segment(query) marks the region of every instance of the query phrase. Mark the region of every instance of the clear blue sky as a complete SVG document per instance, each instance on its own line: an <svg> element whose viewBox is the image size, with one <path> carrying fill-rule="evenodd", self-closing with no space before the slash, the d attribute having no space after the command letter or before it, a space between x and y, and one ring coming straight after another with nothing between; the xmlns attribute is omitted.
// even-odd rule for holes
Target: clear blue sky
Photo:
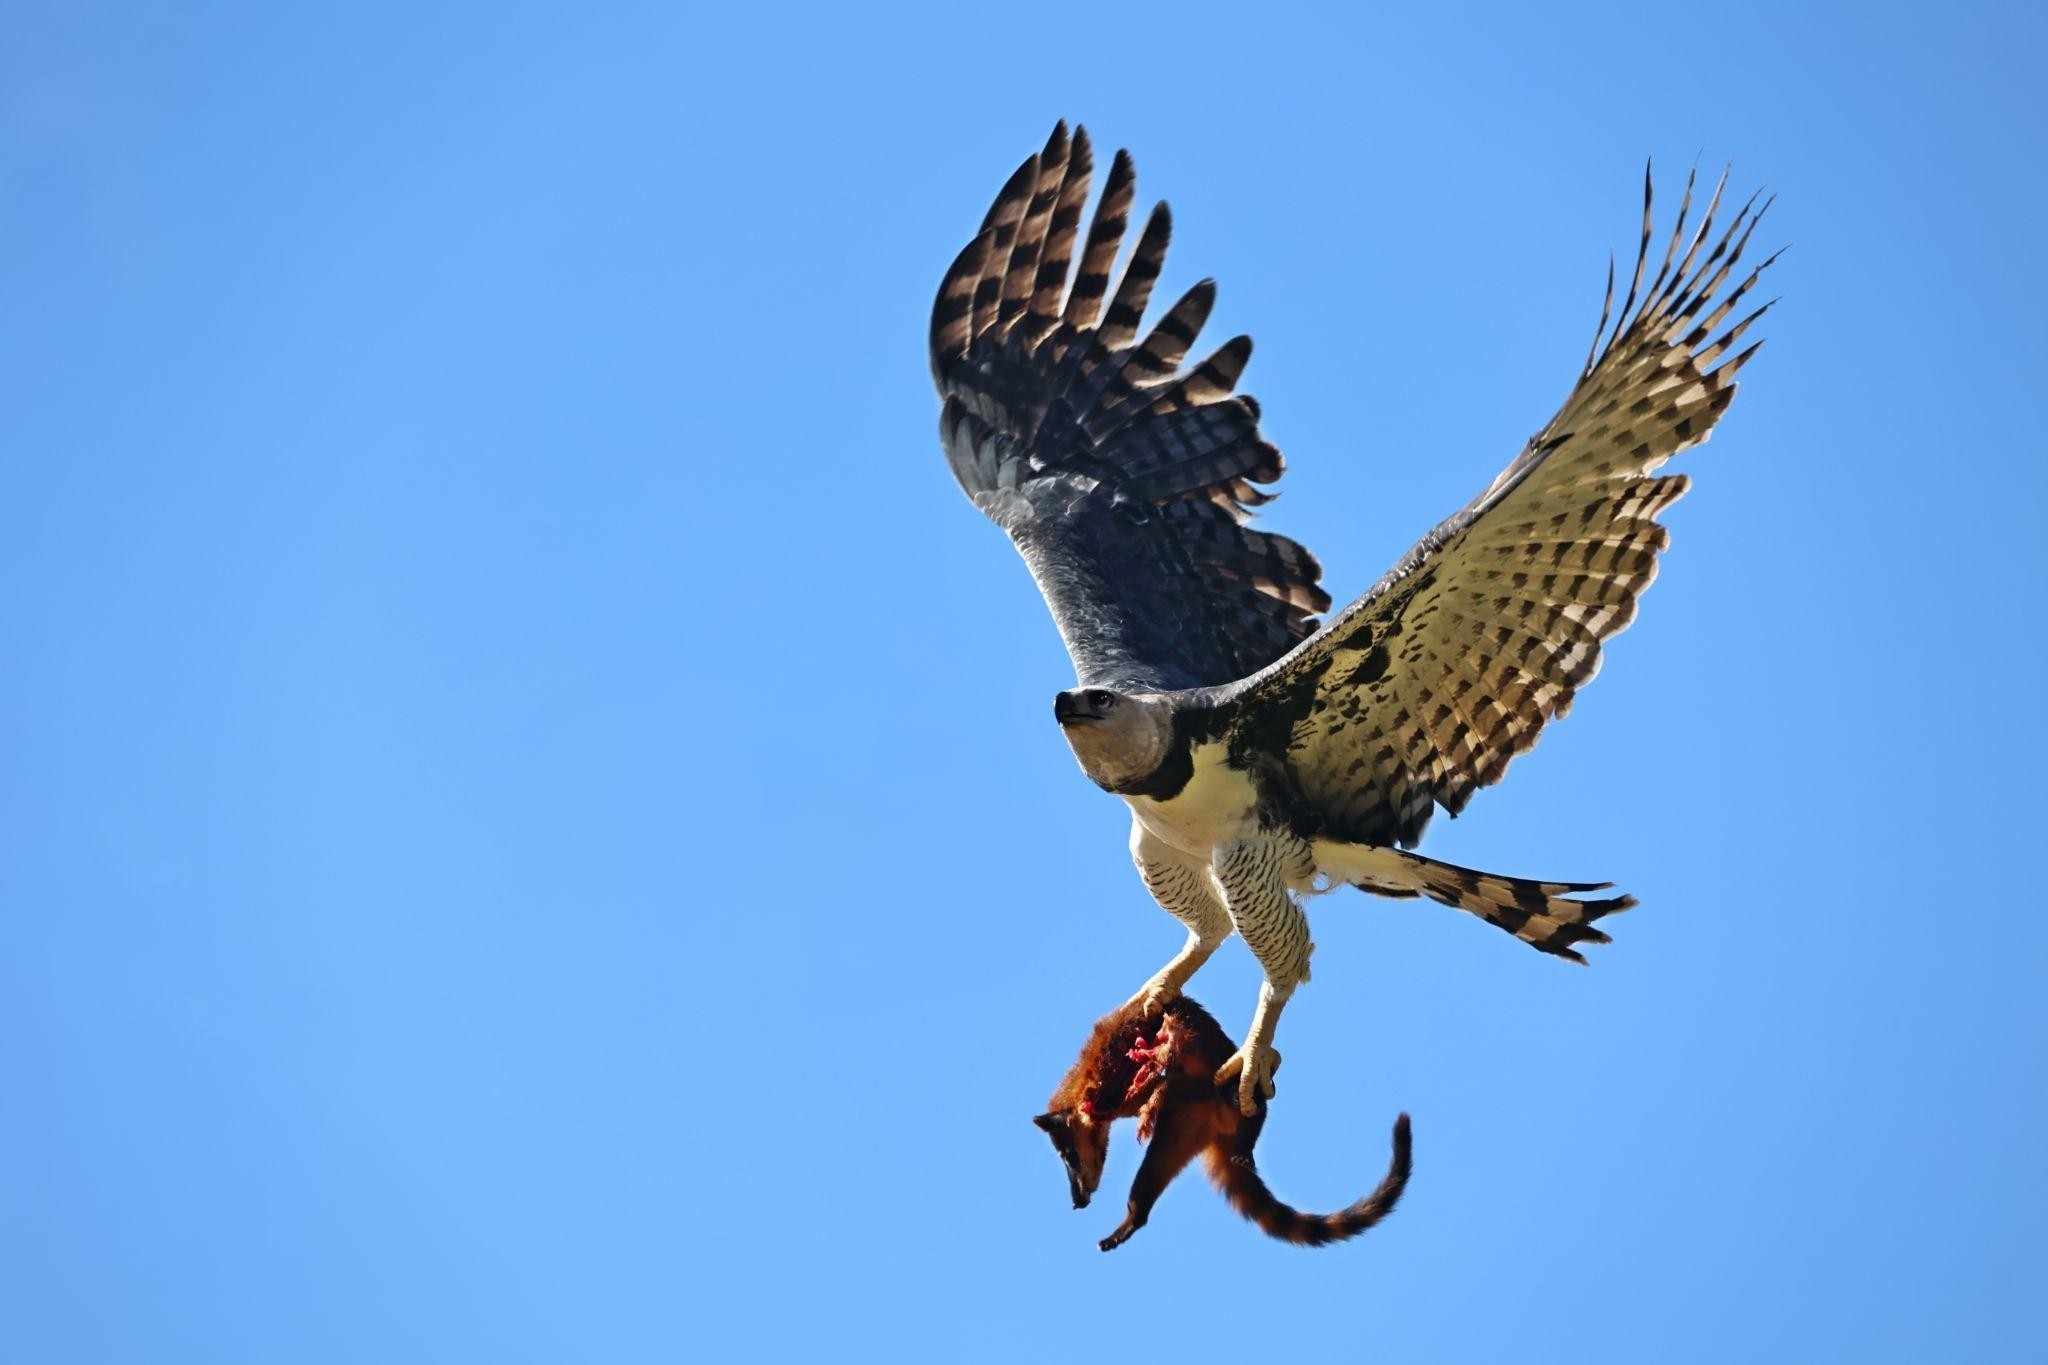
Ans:
<svg viewBox="0 0 2048 1365"><path fill-rule="evenodd" d="M1031 6L697 14L667 7L78 5L7 8L0 101L0 1358L20 1362L649 1361L836 1353L1007 1360L1098 1346L1114 1360L1329 1350L1390 1360L2023 1359L2042 1339L2044 948L2040 903L2043 20L2020 6L1447 10L1156 6L1115 20ZM1760 237L1784 244L1768 345L1695 474L1659 584L1572 716L1425 851L1525 876L1615 879L1644 902L1581 971L1444 908L1337 896L1316 904L1317 971L1284 1020L1285 1084L1261 1155L1283 1196L1332 1208L1373 1183L1396 1111L1414 1114L1417 1168L1407 1203L1362 1242L1312 1254L1267 1243L1191 1176L1113 1259L1096 1252L1137 1154L1120 1140L1103 1204L1076 1215L1035 1113L1088 1025L1164 960L1180 937L1129 870L1121 808L1081 780L1047 713L1071 672L1021 565L948 479L921 345L932 289L1003 179L1063 116L1136 153L1142 195L1175 205L1168 287L1219 277L1215 337L1257 335L1248 379L1292 468L1266 523L1315 547L1341 601L1491 477L1562 398L1591 334L1608 247L1631 241L1644 156L1676 177L1699 153L1783 194ZM1232 943L1195 989L1239 1030L1257 972Z"/></svg>

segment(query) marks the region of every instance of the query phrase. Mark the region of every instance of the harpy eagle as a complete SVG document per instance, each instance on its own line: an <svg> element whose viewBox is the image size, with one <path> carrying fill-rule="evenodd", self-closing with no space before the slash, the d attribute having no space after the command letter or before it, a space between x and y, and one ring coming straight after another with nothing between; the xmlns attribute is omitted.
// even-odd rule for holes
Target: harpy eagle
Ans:
<svg viewBox="0 0 2048 1365"><path fill-rule="evenodd" d="M1393 897L1425 896L1478 915L1542 951L1582 962L1577 945L1610 941L1595 922L1635 901L1584 897L1610 884L1538 882L1476 872L1411 853L1436 805L1456 816L1478 788L1494 783L1598 670L1602 642L1629 625L1669 537L1655 517L1687 491L1688 476L1655 473L1672 456L1707 439L1755 346L1729 353L1767 304L1722 329L1769 260L1724 292L1762 211L1754 197L1714 239L1725 173L1688 241L1692 179L1660 266L1645 284L1652 232L1648 173L1639 257L1617 316L1613 264L1592 351L1563 407L1476 499L1426 534L1377 584L1318 628L1313 618L1330 607L1317 560L1297 542L1246 524L1284 468L1280 452L1260 435L1258 404L1232 392L1252 349L1237 336L1191 369L1182 366L1215 299L1213 281L1197 283L1140 337L1140 325L1169 241L1168 206L1154 207L1111 290L1136 188L1130 157L1118 151L1083 243L1078 232L1093 170L1087 133L1061 125L1014 174L940 285L929 335L945 453L964 492L1016 544L1046 600L1077 671L1078 685L1055 696L1054 714L1086 776L1130 805L1132 854L1147 888L1189 931L1184 946L1132 999L1159 1012L1234 929L1259 961L1265 977L1244 1046L1216 1075L1251 1113L1257 1093L1270 1094L1276 1019L1307 970L1312 947L1301 897L1342 884Z"/></svg>

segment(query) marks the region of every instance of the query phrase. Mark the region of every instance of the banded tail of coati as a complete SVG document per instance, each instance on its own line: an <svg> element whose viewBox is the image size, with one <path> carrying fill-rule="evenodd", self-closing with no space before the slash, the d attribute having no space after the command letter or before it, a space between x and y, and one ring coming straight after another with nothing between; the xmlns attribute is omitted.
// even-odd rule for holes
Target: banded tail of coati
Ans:
<svg viewBox="0 0 2048 1365"><path fill-rule="evenodd" d="M1320 1246L1352 1237L1379 1222L1400 1200L1411 1171L1410 1120L1403 1112L1393 1127L1393 1156L1386 1175L1374 1191L1338 1213L1303 1214L1275 1198L1256 1170L1252 1154L1266 1117L1265 1100L1249 1118L1239 1114L1235 1085L1216 1086L1213 1074L1238 1048L1214 1019L1194 1000L1182 995L1167 1005L1163 1018L1151 1019L1130 1005L1098 1020L1079 1057L1034 1123L1049 1134L1066 1167L1075 1209L1086 1207L1101 1181L1111 1125L1118 1118L1137 1117L1140 1139L1150 1144L1131 1189L1125 1221L1098 1245L1112 1251L1145 1224L1156 1200L1197 1154L1205 1155L1208 1174L1238 1212L1274 1238L1301 1245Z"/></svg>

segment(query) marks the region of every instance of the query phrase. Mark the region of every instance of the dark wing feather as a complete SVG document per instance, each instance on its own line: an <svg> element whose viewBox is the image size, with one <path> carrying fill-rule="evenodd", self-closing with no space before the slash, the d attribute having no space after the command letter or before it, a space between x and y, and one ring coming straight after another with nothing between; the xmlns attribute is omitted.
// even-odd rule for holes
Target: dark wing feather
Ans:
<svg viewBox="0 0 2048 1365"><path fill-rule="evenodd" d="M1722 195L1719 187L1675 270L1693 185L1690 180L1671 244L1647 289L1650 195L1645 185L1645 228L1637 266L1612 336L1606 336L1607 306L1588 362L1563 408L1483 494L1425 536L1378 584L1285 658L1220 695L1236 702L1238 745L1272 764L1331 836L1367 843L1415 843L1436 804L1457 815L1477 789L1495 782L1597 671L1603 642L1629 625L1669 537L1655 517L1687 490L1687 476L1654 474L1673 455L1703 441L1734 395L1736 374L1757 346L1723 359L1763 308L1719 331L1770 260L1722 294L1762 211L1752 199L1700 260Z"/></svg>
<svg viewBox="0 0 2048 1365"><path fill-rule="evenodd" d="M1163 202L1152 211L1112 292L1111 271L1129 222L1135 187L1130 158L1118 152L1084 243L1079 230L1093 165L1086 132L1058 126L1043 150L1018 169L940 287L931 327L932 366L944 402L940 434L954 474L973 502L1010 534L1040 585L1084 684L1158 690L1218 685L1245 677L1278 658L1308 634L1315 615L1330 606L1315 558L1294 541L1248 527L1249 509L1271 497L1257 487L1281 477L1282 457L1259 433L1257 404L1232 392L1252 349L1249 337L1234 338L1189 371L1181 369L1214 302L1213 282L1197 283L1139 339L1144 312L1163 265L1172 219Z"/></svg>

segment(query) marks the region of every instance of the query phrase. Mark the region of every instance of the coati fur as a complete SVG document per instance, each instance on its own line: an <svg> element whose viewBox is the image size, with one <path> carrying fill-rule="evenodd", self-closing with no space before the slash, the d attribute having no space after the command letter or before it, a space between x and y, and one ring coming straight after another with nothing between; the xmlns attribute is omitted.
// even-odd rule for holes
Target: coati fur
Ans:
<svg viewBox="0 0 2048 1365"><path fill-rule="evenodd" d="M1240 1115L1234 1084L1218 1088L1213 1073L1238 1049L1216 1021L1195 1001L1182 995L1167 1005L1162 1019L1149 1019L1131 1005L1099 1019L1076 1061L1035 1123L1050 1136L1066 1167L1075 1209L1086 1207L1099 1185L1106 1159L1111 1125L1117 1119L1137 1117L1140 1139L1150 1144L1130 1190L1125 1221L1098 1246L1111 1251L1144 1226L1157 1199L1198 1153L1205 1156L1209 1176L1241 1215L1277 1240L1315 1247L1350 1238L1378 1223L1401 1198L1411 1171L1410 1119L1404 1112L1394 1124L1392 1162L1376 1190L1337 1214L1304 1214L1276 1199L1257 1172L1252 1155L1268 1111L1264 1098L1250 1117Z"/></svg>

